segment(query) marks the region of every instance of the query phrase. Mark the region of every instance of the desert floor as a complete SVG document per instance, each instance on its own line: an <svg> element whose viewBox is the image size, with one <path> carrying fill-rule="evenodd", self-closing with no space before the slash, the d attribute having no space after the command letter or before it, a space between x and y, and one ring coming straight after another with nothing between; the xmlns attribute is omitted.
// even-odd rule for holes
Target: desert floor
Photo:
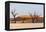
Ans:
<svg viewBox="0 0 46 32"><path fill-rule="evenodd" d="M10 29L16 29L27 28L34 28L43 27L43 23L10 23Z"/></svg>

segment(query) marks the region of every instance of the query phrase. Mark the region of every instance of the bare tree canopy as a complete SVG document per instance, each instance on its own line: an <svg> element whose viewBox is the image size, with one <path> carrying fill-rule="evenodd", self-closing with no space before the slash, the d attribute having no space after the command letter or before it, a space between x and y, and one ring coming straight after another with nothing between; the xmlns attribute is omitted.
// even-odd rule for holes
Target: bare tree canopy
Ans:
<svg viewBox="0 0 46 32"><path fill-rule="evenodd" d="M13 16L15 16L18 14L14 11L16 10L12 11L11 12Z"/></svg>

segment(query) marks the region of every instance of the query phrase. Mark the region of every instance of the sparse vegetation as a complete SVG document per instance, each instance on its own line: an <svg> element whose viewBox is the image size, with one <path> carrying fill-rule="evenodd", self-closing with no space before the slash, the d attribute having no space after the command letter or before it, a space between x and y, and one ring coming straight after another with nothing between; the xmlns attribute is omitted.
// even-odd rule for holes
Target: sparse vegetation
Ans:
<svg viewBox="0 0 46 32"><path fill-rule="evenodd" d="M29 15L30 16L32 17L32 23L38 22L38 17L39 17L36 13L35 11L33 16L30 12ZM36 21L35 22L35 20L36 20Z"/></svg>
<svg viewBox="0 0 46 32"><path fill-rule="evenodd" d="M37 15L35 11L33 15L30 13L29 14L29 18L22 17L24 18L19 17L20 21L18 22L25 23L34 23L43 22L41 20L43 19L39 20L39 16L38 13ZM17 13L15 13L15 9L14 11L11 11L12 15L13 15L15 23L17 23L15 22L19 20L16 20L16 17ZM43 17L42 16L42 18L43 18Z"/></svg>

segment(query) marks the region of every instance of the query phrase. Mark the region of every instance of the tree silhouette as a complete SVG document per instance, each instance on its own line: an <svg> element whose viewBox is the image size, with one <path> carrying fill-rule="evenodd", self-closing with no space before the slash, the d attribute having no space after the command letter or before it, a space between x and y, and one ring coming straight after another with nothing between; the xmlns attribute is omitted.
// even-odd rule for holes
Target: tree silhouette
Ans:
<svg viewBox="0 0 46 32"><path fill-rule="evenodd" d="M34 21L37 23L38 21L38 17L41 15L38 15L35 11L33 17L34 15ZM35 21L35 20L36 20L37 21Z"/></svg>
<svg viewBox="0 0 46 32"><path fill-rule="evenodd" d="M36 15L36 13L35 11L33 16L30 12L29 14L32 18L32 23L36 22L35 21L36 18L36 21L38 21L38 17L37 19L38 15Z"/></svg>
<svg viewBox="0 0 46 32"><path fill-rule="evenodd" d="M34 12L33 19L32 23L33 22L34 24L37 14L36 16L36 12Z"/></svg>
<svg viewBox="0 0 46 32"><path fill-rule="evenodd" d="M32 17L32 23L34 23L34 18L32 14L30 12L29 15L30 16Z"/></svg>
<svg viewBox="0 0 46 32"><path fill-rule="evenodd" d="M16 12L15 14L15 10L13 11L11 11L12 16L13 15L15 23L16 23L16 19L15 18L17 14Z"/></svg>

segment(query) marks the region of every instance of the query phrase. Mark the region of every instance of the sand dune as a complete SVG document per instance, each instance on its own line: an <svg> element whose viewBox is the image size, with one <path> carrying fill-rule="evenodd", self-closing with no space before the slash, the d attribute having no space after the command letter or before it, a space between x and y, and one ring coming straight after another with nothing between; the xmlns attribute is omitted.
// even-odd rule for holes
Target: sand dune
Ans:
<svg viewBox="0 0 46 32"><path fill-rule="evenodd" d="M16 17L16 24L18 21L18 23L22 23L24 20L24 23L32 23L33 19L32 21L32 16L20 16ZM36 23L36 21L38 23L42 23L43 21L43 17L34 17L37 18L33 21ZM14 19L15 18L10 18L11 23L12 22L15 22ZM37 20L38 20L39 21L37 21Z"/></svg>

